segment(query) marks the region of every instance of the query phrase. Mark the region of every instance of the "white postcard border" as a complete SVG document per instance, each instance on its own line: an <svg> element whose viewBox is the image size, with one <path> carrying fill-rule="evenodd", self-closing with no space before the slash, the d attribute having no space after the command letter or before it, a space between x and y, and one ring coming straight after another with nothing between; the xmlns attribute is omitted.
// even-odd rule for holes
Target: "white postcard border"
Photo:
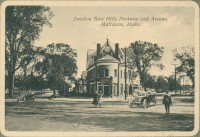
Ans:
<svg viewBox="0 0 200 137"><path fill-rule="evenodd" d="M2 124L1 125L1 131L3 135L8 136L150 136L148 135L155 136L192 136L196 134L199 130L199 74L199 7L195 2L189 1L6 1L1 4L1 33L0 60L2 64L0 68L0 73L1 71L0 78L1 78L0 89L1 99L0 97L1 108L0 106L1 114L0 119ZM5 64L4 66L5 60L5 10L6 6L10 6L11 5L34 5L57 6L156 6L160 7L165 6L170 6L175 7L173 6L182 7L190 7L188 6L194 7L195 11L195 92L195 102L194 107L195 109L194 114L195 112L194 121L194 129L193 131L185 132L168 131L146 132L145 131L141 132L44 132L36 131L32 132L6 131L5 128L5 95L3 91L5 90L5 78L4 74L5 70Z"/></svg>

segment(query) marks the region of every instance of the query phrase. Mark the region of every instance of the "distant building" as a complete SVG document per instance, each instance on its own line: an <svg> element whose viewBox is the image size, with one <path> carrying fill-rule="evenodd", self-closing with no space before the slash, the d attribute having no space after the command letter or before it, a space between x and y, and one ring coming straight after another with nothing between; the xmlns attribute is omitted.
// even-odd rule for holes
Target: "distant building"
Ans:
<svg viewBox="0 0 200 137"><path fill-rule="evenodd" d="M82 71L81 78L77 79L76 84L76 91L80 93L86 93L87 91L87 84L86 79L87 75L87 71Z"/></svg>
<svg viewBox="0 0 200 137"><path fill-rule="evenodd" d="M118 42L114 45L107 39L106 43L103 45L97 44L97 50L90 50L90 48L87 52L87 74L86 78L87 88L87 92L91 93L91 94L95 92L95 91L99 92L102 91L105 97L106 96L117 96L119 97L124 95L125 87L125 48L120 48ZM132 94L132 90L134 85L140 85L140 80L138 75L134 69L135 68L132 64L131 61L132 49L127 47L126 52L126 69L126 81L127 79L126 89L127 93Z"/></svg>

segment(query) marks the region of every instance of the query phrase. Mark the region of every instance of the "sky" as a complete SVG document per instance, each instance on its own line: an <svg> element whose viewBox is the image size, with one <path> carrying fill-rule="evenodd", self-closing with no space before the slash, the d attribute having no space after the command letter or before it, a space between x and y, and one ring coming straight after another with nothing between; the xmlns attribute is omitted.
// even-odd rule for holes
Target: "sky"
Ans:
<svg viewBox="0 0 200 137"><path fill-rule="evenodd" d="M86 65L87 49L96 49L96 44L99 43L102 45L106 42L108 36L109 41L113 43L119 43L121 48L128 47L132 43L139 40L158 44L159 46L164 47L164 53L161 62L165 67L162 71L155 68L150 69L150 73L154 75L165 75L167 76L173 74L174 68L172 64L173 60L173 56L172 51L176 48L180 49L182 47L190 46L194 46L195 27L194 26L194 9L191 7L148 7L144 7L123 6L119 7L113 6L86 6L82 7L74 6L68 7L51 7L54 14L54 16L50 22L53 24L52 28L45 27L41 33L40 39L35 42L35 45L38 46L44 47L52 43L62 43L69 44L72 48L77 50L77 60L78 72L77 77L79 77L82 71L86 70ZM137 22L141 26L125 26L130 21L121 21L125 25L124 27L116 26L101 26L102 21L94 21L94 17L98 17L106 19L108 17L113 17L118 18L122 17L137 18L147 18L152 19L152 17L161 18L165 18L165 21L141 21ZM74 21L75 16L77 18L91 18L92 21ZM113 23L122 23L119 21L110 21Z"/></svg>

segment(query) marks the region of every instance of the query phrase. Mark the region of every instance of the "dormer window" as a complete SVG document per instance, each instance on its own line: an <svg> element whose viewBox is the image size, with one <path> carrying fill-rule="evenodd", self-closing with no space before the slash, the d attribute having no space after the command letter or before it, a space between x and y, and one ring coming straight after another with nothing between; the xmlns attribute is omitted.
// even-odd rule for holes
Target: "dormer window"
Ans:
<svg viewBox="0 0 200 137"><path fill-rule="evenodd" d="M107 77L109 76L109 71L110 70L106 69L104 71L104 76Z"/></svg>
<svg viewBox="0 0 200 137"><path fill-rule="evenodd" d="M105 52L109 53L111 50L112 49L108 46L105 47Z"/></svg>

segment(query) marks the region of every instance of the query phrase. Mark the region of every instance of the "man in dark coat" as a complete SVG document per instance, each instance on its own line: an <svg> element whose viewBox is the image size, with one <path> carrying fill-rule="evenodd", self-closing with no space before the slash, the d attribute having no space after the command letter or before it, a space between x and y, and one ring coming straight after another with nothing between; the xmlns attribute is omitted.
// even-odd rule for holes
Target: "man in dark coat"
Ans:
<svg viewBox="0 0 200 137"><path fill-rule="evenodd" d="M98 95L96 91L93 96L93 99L92 104L94 104L94 107L97 107L98 101Z"/></svg>
<svg viewBox="0 0 200 137"><path fill-rule="evenodd" d="M166 114L170 114L170 104L172 107L172 101L171 96L168 91L167 91L165 95L163 96L163 100L162 101L165 106L165 108Z"/></svg>

